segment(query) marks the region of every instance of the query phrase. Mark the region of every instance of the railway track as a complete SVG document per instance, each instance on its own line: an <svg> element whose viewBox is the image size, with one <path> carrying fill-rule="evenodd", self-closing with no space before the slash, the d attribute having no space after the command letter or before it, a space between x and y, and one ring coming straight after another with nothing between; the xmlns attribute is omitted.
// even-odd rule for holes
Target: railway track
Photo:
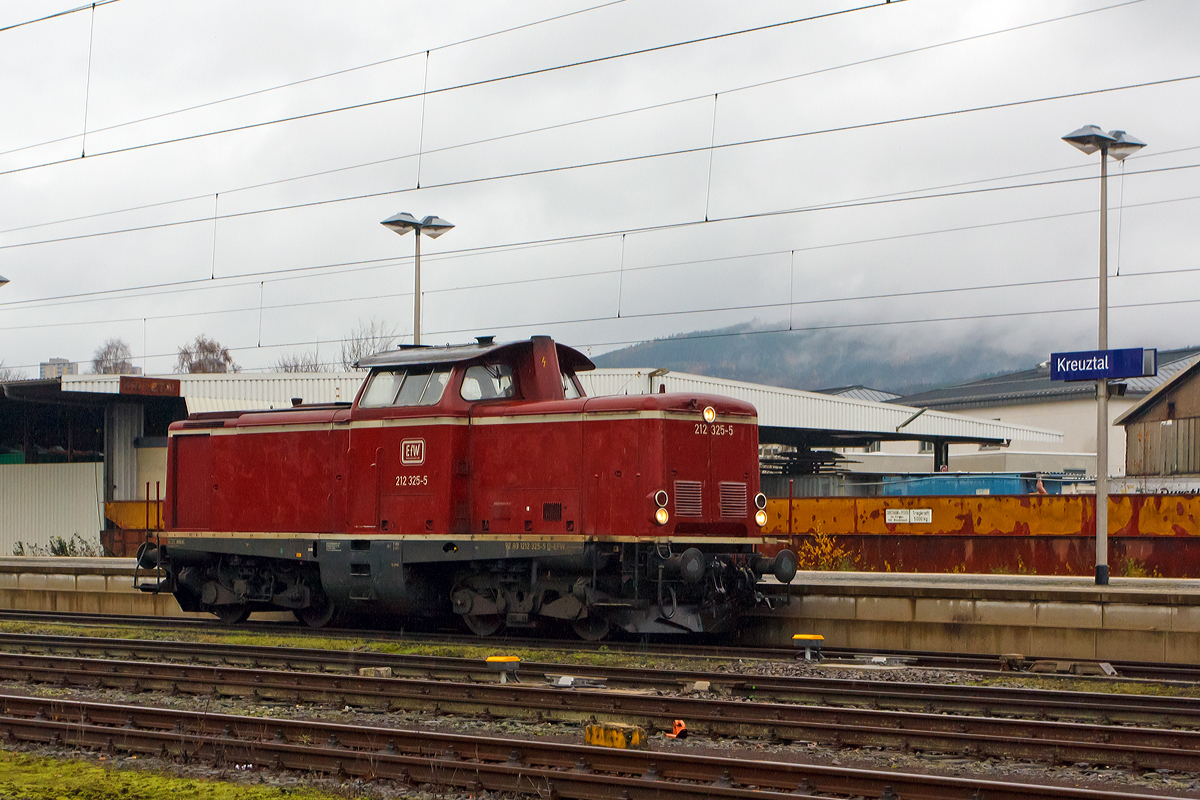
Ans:
<svg viewBox="0 0 1200 800"><path fill-rule="evenodd" d="M475 792L483 789L532 795L593 800L660 798L781 798L878 797L935 800L1046 798L1074 798L1078 800L1149 800L1153 795L1022 784L711 756L680 752L643 751L296 720L262 718L0 694L0 733L10 740L239 765L261 769L288 769L410 784L429 784Z"/></svg>
<svg viewBox="0 0 1200 800"><path fill-rule="evenodd" d="M1200 729L1200 702L1190 697L1151 695L1113 695L1108 693L914 683L814 677L763 676L718 672L666 670L527 662L519 670L526 680L543 681L565 675L604 683L605 688L645 690L678 693L706 681L714 694L756 701L1001 717ZM35 654L132 660L183 661L212 668L231 666L262 667L306 673L329 672L351 675L364 668L387 668L394 676L479 684L495 684L498 676L477 659L261 646L0 633L0 664L17 668L38 663L22 655ZM141 663L135 662L128 667L136 673Z"/></svg>
<svg viewBox="0 0 1200 800"><path fill-rule="evenodd" d="M362 661L342 661L339 673L176 663L100 659L78 655L42 655L26 653L0 653L0 678L38 684L239 697L255 702L320 703L388 711L417 710L562 722L601 721L635 722L653 730L669 730L674 720L685 719L691 730L702 735L768 738L785 742L812 742L835 747L877 747L1062 763L1084 762L1109 766L1200 772L1200 731L1180 729L1197 723L1196 702L1188 698L1108 697L1108 713L1143 725L1151 718L1176 727L1170 729L977 715L981 706L1025 703L1032 707L1071 709L1075 693L998 690L979 697L973 687L855 683L853 687L802 678L768 679L763 689L748 675L723 686L742 695L740 700L651 692L649 684L677 692L685 682L669 672L651 680L641 671L640 689L499 683L476 663L447 665L467 669L454 680L369 677L345 672ZM892 694L889 699L872 702L873 707L765 702L773 685L777 694L846 697L851 690L860 701ZM638 687L637 670L595 670L619 680L613 683ZM209 647L179 647L174 656L190 661L214 656ZM878 707L899 697L924 703L925 711L894 710ZM245 648L238 655L258 662L262 648ZM272 657L291 660L294 650L279 647ZM1087 695L1081 702L1099 705L1106 695ZM552 675L540 664L535 668L543 676ZM117 643L137 650L139 642ZM1004 692L1012 692L1018 697L1006 701ZM422 658L425 667L437 660Z"/></svg>
<svg viewBox="0 0 1200 800"><path fill-rule="evenodd" d="M619 641L589 642L562 639L501 636L485 638L450 633L383 629L372 627L310 630L295 623L273 622L247 622L234 630L326 639L343 638L360 640L368 634L372 640L437 645L491 646L499 650L506 648L530 648L546 651L560 650L565 653L602 651L674 658L697 658L730 660L791 660L797 651L784 647L772 648L707 644L680 644L657 641ZM169 618L146 616L0 610L0 620L36 622L42 624L72 624L98 626L139 627L161 630L197 630L210 633L224 630L214 618ZM897 651L826 647L823 652L829 659L859 659L878 656L921 668L963 670L978 672L1009 672L996 655L930 652L926 651ZM1088 677L1097 679L1114 678L1190 684L1200 683L1200 665L1110 660L1105 662L1117 672L1116 676L1106 676L1098 668L1089 672ZM1066 659L1025 654L1027 664L1039 660L1098 666L1101 662L1095 659Z"/></svg>

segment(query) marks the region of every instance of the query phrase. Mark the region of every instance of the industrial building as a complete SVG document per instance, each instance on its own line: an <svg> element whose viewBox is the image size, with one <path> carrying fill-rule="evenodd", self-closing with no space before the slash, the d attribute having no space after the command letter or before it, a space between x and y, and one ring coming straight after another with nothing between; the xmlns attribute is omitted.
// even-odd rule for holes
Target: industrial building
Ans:
<svg viewBox="0 0 1200 800"><path fill-rule="evenodd" d="M1116 491L1152 493L1175 492L1200 492L1200 358L1196 358L1117 418L1116 424L1124 428L1125 448L1125 479L1116 487Z"/></svg>

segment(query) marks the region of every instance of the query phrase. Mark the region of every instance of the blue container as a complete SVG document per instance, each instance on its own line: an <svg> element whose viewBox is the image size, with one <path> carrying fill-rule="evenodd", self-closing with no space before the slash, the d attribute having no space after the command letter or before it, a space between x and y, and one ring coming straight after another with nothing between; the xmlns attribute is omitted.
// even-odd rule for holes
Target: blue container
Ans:
<svg viewBox="0 0 1200 800"><path fill-rule="evenodd" d="M1037 494L1038 475L1034 473L942 473L938 474L912 474L883 476L880 494L884 496L975 495L1004 495ZM1060 494L1062 484L1058 476L1043 476L1043 485L1047 494Z"/></svg>

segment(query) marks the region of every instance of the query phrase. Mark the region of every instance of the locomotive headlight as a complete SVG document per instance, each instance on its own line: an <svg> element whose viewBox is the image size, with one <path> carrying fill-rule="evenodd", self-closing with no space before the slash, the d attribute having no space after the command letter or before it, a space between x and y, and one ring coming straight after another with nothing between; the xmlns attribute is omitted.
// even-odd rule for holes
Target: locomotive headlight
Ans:
<svg viewBox="0 0 1200 800"><path fill-rule="evenodd" d="M656 523L660 525L665 525L669 519L669 514L666 508L659 507L655 512L654 518Z"/></svg>
<svg viewBox="0 0 1200 800"><path fill-rule="evenodd" d="M665 490L660 490L654 494L654 501L658 507L662 508L668 505L668 496Z"/></svg>
<svg viewBox="0 0 1200 800"><path fill-rule="evenodd" d="M767 502L766 494L760 493L756 494L754 498L754 503L756 507L761 510L765 510Z"/></svg>
<svg viewBox="0 0 1200 800"><path fill-rule="evenodd" d="M706 406L703 411L703 418L706 423L714 423L716 416L716 412L714 408L710 406Z"/></svg>
<svg viewBox="0 0 1200 800"><path fill-rule="evenodd" d="M765 511L761 509L756 512L755 516L755 520L756 524L760 527L764 527L767 522L767 515Z"/></svg>

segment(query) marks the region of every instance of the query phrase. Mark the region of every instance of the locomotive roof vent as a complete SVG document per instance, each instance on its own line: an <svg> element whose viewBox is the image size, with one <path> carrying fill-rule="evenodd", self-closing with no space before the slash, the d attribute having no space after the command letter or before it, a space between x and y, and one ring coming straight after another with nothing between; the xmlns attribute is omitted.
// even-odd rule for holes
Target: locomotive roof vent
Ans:
<svg viewBox="0 0 1200 800"><path fill-rule="evenodd" d="M491 345L494 343L495 337L494 335L487 335L485 336L479 336L475 337L478 344L484 346Z"/></svg>

